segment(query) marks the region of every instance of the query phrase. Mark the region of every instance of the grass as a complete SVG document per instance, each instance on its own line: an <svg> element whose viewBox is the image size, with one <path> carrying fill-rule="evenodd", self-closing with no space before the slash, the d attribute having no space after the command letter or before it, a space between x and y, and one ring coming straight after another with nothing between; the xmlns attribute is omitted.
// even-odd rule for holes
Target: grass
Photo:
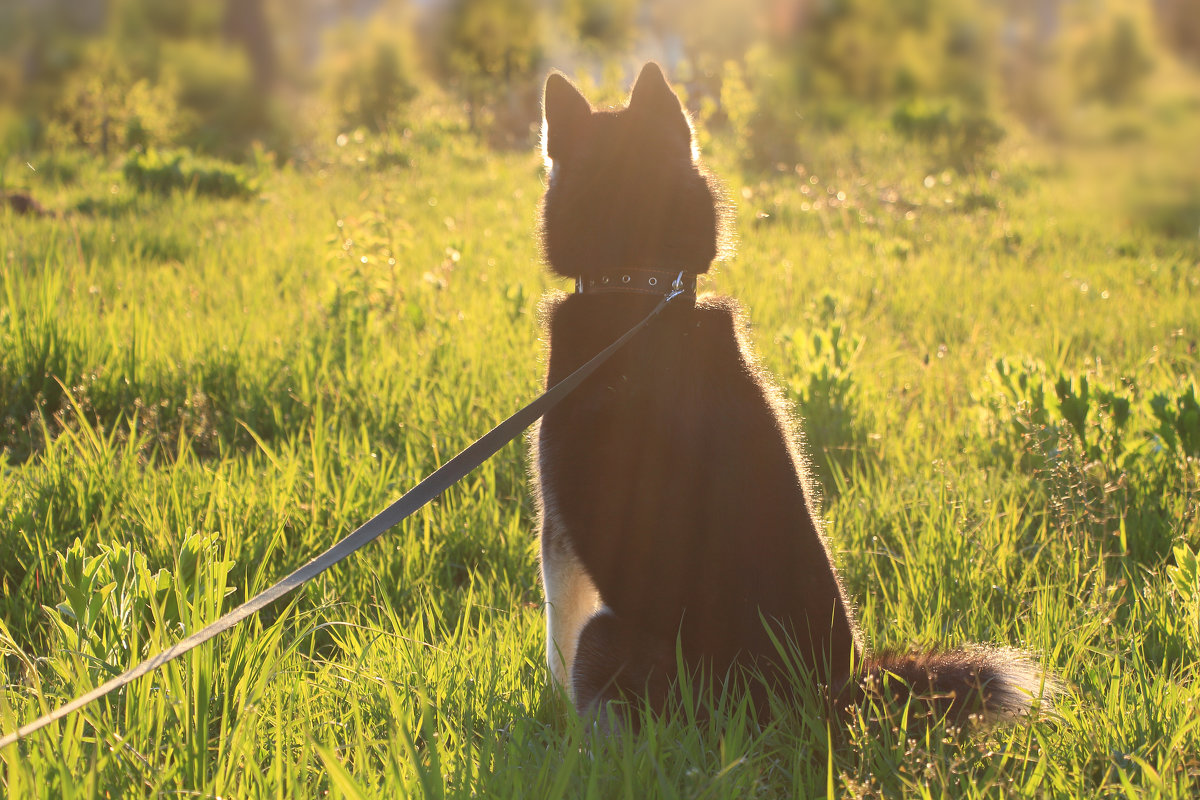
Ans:
<svg viewBox="0 0 1200 800"><path fill-rule="evenodd" d="M514 444L401 527L267 613L64 722L0 753L0 783L9 797L239 796L819 797L1193 796L1199 781L1200 592L1193 555L1200 547L1200 468L1192 444L1200 319L1200 221L1192 212L1200 164L1178 163L1200 131L1197 115L1067 152L1011 141L984 173L962 176L880 128L812 139L803 166L743 174L718 136L711 158L738 206L739 253L705 282L744 301L761 357L802 416L840 569L873 646L978 642L1027 647L1071 686L1058 718L962 737L938 724L919 729L870 707L846 728L828 725L814 705L757 721L737 698L698 689L682 715L615 738L596 736L546 689L534 526L524 443ZM143 194L119 170L66 153L6 163L54 217L0 214L0 645L5 665L0 730L8 731L177 640L328 546L535 394L542 380L537 298L559 284L539 268L533 232L542 167L535 154L488 152L462 133L432 125L405 136L350 138L305 168L257 166L253 198L204 195L193 185Z"/></svg>

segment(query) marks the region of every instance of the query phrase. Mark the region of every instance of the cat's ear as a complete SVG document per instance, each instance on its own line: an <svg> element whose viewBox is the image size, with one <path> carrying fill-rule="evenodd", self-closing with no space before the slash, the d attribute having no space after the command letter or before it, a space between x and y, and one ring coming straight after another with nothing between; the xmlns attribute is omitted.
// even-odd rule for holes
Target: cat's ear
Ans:
<svg viewBox="0 0 1200 800"><path fill-rule="evenodd" d="M578 142L583 128L592 112L589 102L571 82L560 72L552 72L547 79L544 92L544 111L543 146L546 157L556 160L569 156L572 144Z"/></svg>
<svg viewBox="0 0 1200 800"><path fill-rule="evenodd" d="M686 147L690 148L692 132L689 122L678 97L670 87L659 65L653 62L647 62L643 67L633 86L629 103L630 112L654 125L658 129L667 133Z"/></svg>

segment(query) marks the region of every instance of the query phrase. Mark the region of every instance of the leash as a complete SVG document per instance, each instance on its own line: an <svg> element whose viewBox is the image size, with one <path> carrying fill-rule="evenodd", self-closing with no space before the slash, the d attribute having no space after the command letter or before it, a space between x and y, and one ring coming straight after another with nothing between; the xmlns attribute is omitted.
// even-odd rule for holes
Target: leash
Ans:
<svg viewBox="0 0 1200 800"><path fill-rule="evenodd" d="M0 738L0 750L61 719L181 656L233 627L351 555L423 507L495 454L564 398L640 331L674 299L687 291L680 273L670 290L647 316L582 366L470 445L389 506L325 551L271 586L203 628L129 670L33 721Z"/></svg>

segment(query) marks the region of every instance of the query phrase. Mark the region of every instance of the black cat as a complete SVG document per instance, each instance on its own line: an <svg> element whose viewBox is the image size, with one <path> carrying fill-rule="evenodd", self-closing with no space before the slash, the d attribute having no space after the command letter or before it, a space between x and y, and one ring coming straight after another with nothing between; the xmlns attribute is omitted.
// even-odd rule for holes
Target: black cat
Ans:
<svg viewBox="0 0 1200 800"><path fill-rule="evenodd" d="M919 694L958 720L979 712L1002 716L1028 712L1042 679L1036 666L1015 651L981 648L922 654L867 655L816 517L796 433L777 391L751 354L738 305L730 298L694 295L695 279L719 255L722 201L714 180L699 167L689 120L658 66L650 62L639 73L626 108L597 111L561 73L550 74L545 87L544 150L550 170L540 228L544 258L555 273L576 279L576 293L548 297L542 308L550 343L547 384L560 381L648 313L672 286L685 289L651 324L541 421L534 462L540 484L542 573L547 600L548 663L554 683L569 691L580 714L596 713L609 700L632 697L662 709L678 671L677 651L685 666L720 678L732 669L752 665L780 691L789 683L778 643L829 689L831 703L852 703L891 673L901 678L900 690Z"/></svg>

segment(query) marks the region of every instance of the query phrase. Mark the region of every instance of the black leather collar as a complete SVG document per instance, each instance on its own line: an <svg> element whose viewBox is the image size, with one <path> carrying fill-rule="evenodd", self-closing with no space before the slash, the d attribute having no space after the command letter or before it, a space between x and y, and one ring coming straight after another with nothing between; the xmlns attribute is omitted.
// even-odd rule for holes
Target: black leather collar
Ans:
<svg viewBox="0 0 1200 800"><path fill-rule="evenodd" d="M675 291L694 295L696 291L696 274L683 271L666 271L635 269L627 269L610 273L585 277L581 276L576 279L576 294L588 294L618 292L630 292L663 296L670 294Z"/></svg>

